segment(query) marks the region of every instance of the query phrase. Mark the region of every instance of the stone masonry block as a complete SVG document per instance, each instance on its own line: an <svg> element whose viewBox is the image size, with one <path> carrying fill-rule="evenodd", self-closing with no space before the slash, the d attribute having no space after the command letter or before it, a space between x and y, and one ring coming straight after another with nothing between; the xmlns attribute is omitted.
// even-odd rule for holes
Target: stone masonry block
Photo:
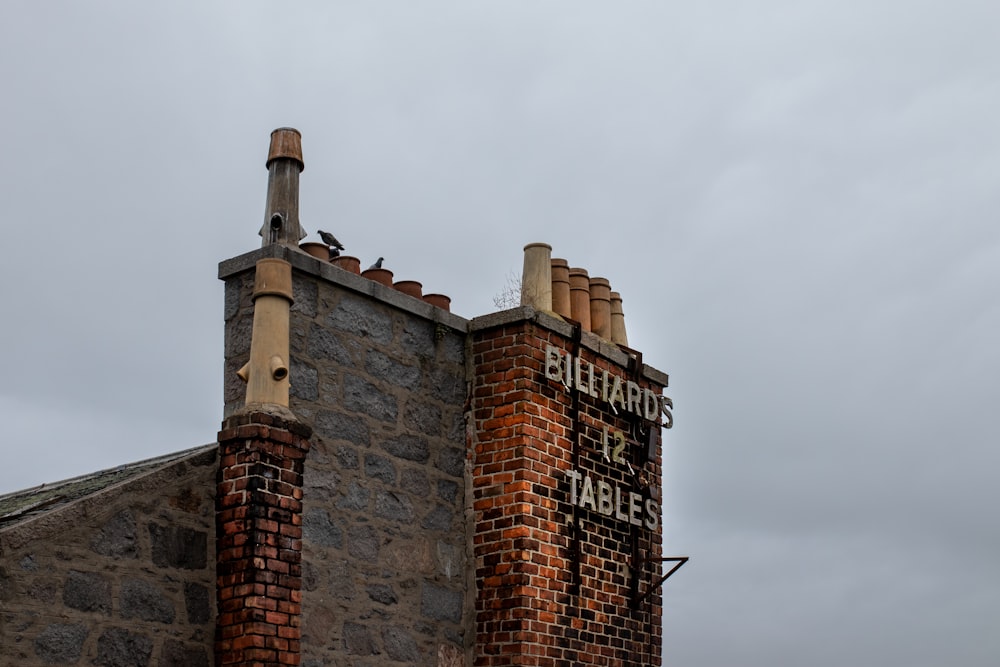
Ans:
<svg viewBox="0 0 1000 667"><path fill-rule="evenodd" d="M346 440L360 447L368 447L370 442L370 430L367 422L363 417L332 411L321 411L317 414L316 423L316 430L318 434L329 440Z"/></svg>
<svg viewBox="0 0 1000 667"><path fill-rule="evenodd" d="M329 566L329 580L330 578L329 590L335 598L349 600L354 598L356 592L354 578L354 569L348 561L343 560L333 562Z"/></svg>
<svg viewBox="0 0 1000 667"><path fill-rule="evenodd" d="M465 450L455 447L448 447L442 449L439 454L436 467L447 474L456 477L462 477L464 473L465 463Z"/></svg>
<svg viewBox="0 0 1000 667"><path fill-rule="evenodd" d="M149 637L138 633L134 633L122 628L109 628L102 633L98 640L97 647L97 655L93 664L105 667L144 667L150 664L153 642Z"/></svg>
<svg viewBox="0 0 1000 667"><path fill-rule="evenodd" d="M408 524L414 520L414 514L412 502L405 494L388 491L379 491L376 496L375 503L375 515L380 518L388 519L397 523Z"/></svg>
<svg viewBox="0 0 1000 667"><path fill-rule="evenodd" d="M389 384L411 390L416 390L420 385L423 373L419 367L402 363L377 350L368 350L365 362L365 370L373 378Z"/></svg>
<svg viewBox="0 0 1000 667"><path fill-rule="evenodd" d="M344 469L355 469L359 468L359 463L357 451L351 446L340 444L335 449L335 455L338 466Z"/></svg>
<svg viewBox="0 0 1000 667"><path fill-rule="evenodd" d="M403 419L408 428L429 436L438 436L442 430L442 408L437 404L422 400L418 398L413 398L405 404Z"/></svg>
<svg viewBox="0 0 1000 667"><path fill-rule="evenodd" d="M458 485L456 482L449 480L439 480L437 483L437 489L438 497L443 501L447 503L453 503L457 497L458 489Z"/></svg>
<svg viewBox="0 0 1000 667"><path fill-rule="evenodd" d="M417 468L404 468L400 475L400 488L415 497L420 498L427 497L429 490L429 482L427 474L423 469Z"/></svg>
<svg viewBox="0 0 1000 667"><path fill-rule="evenodd" d="M387 484L394 484L396 479L396 470L392 463L389 459L373 454L365 454L365 475L370 478L377 479Z"/></svg>
<svg viewBox="0 0 1000 667"><path fill-rule="evenodd" d="M400 345L403 350L418 357L430 357L434 355L436 341L434 324L423 320L408 319L405 323L400 340Z"/></svg>
<svg viewBox="0 0 1000 667"><path fill-rule="evenodd" d="M187 582L184 588L185 606L187 615L188 623L195 625L207 623L211 618L210 596L209 589L204 586L191 582Z"/></svg>
<svg viewBox="0 0 1000 667"><path fill-rule="evenodd" d="M293 311L310 318L315 317L317 313L317 304L318 286L314 281L293 279L292 284L293 299L294 301L291 307Z"/></svg>
<svg viewBox="0 0 1000 667"><path fill-rule="evenodd" d="M63 602L68 607L84 611L94 611L109 615L112 609L111 586L110 579L100 574L91 572L69 571L63 590Z"/></svg>
<svg viewBox="0 0 1000 667"><path fill-rule="evenodd" d="M209 667L209 661L207 653L203 647L195 645L187 645L175 640L168 639L164 642L161 656L159 662L159 667Z"/></svg>
<svg viewBox="0 0 1000 667"><path fill-rule="evenodd" d="M352 480L347 486L345 495L338 500L337 505L338 509L362 510L367 507L369 498L369 491L356 481Z"/></svg>
<svg viewBox="0 0 1000 667"><path fill-rule="evenodd" d="M309 330L306 348L307 354L317 361L328 360L335 362L339 366L351 368L354 364L351 353L336 334L328 329L314 324Z"/></svg>
<svg viewBox="0 0 1000 667"><path fill-rule="evenodd" d="M234 317L238 313L240 305L240 297L242 285L240 280L231 279L226 281L225 285L224 308L224 320L227 321Z"/></svg>
<svg viewBox="0 0 1000 667"><path fill-rule="evenodd" d="M303 521L303 538L319 546L338 548L343 547L343 529L339 522L331 521L330 517L326 510L319 508L313 508L306 512Z"/></svg>
<svg viewBox="0 0 1000 667"><path fill-rule="evenodd" d="M385 651L392 660L412 664L419 664L421 657L420 652L417 644L413 637L402 627L397 625L390 625L383 628L382 633L383 644Z"/></svg>
<svg viewBox="0 0 1000 667"><path fill-rule="evenodd" d="M349 554L360 561L371 563L377 562L380 548L380 536L372 526L367 524L357 524L349 528L348 547Z"/></svg>
<svg viewBox="0 0 1000 667"><path fill-rule="evenodd" d="M326 324L332 328L347 332L354 336L369 338L376 343L384 345L389 344L392 339L392 321L389 315L373 306L371 301L350 295L345 295L327 317Z"/></svg>
<svg viewBox="0 0 1000 667"><path fill-rule="evenodd" d="M424 518L421 523L421 527L427 530L444 531L449 530L454 519L455 515L453 508L443 505L437 505L434 509L429 512Z"/></svg>
<svg viewBox="0 0 1000 667"><path fill-rule="evenodd" d="M369 628L367 626L347 621L344 623L342 639L343 647L346 652L351 655L375 655L379 653Z"/></svg>
<svg viewBox="0 0 1000 667"><path fill-rule="evenodd" d="M341 485L341 475L337 470L316 468L316 470L312 470L308 476L304 478L305 486L304 485L305 492L312 501L322 502L334 498Z"/></svg>
<svg viewBox="0 0 1000 667"><path fill-rule="evenodd" d="M455 405L461 405L466 396L467 386L464 373L448 368L435 367L427 374L427 386L432 397L443 402Z"/></svg>
<svg viewBox="0 0 1000 667"><path fill-rule="evenodd" d="M35 653L43 662L53 664L76 664L80 657L84 643L89 633L88 627L84 623L72 624L54 623L44 628L34 641L34 647Z"/></svg>
<svg viewBox="0 0 1000 667"><path fill-rule="evenodd" d="M233 358L248 353L250 349L250 343L252 336L252 317L239 317L226 327L226 332L224 345L226 358Z"/></svg>
<svg viewBox="0 0 1000 667"><path fill-rule="evenodd" d="M398 597L391 585L385 584L371 584L366 587L369 599L384 605L390 605L398 602Z"/></svg>
<svg viewBox="0 0 1000 667"><path fill-rule="evenodd" d="M384 440L380 443L385 450L389 453L400 458L421 463L428 462L430 455L429 445L427 439L422 437L404 434L397 437Z"/></svg>
<svg viewBox="0 0 1000 667"><path fill-rule="evenodd" d="M345 408L351 411L362 413L379 420L389 422L395 422L398 415L397 397L382 391L376 386L357 376L349 374L344 377L344 395L343 399Z"/></svg>
<svg viewBox="0 0 1000 667"><path fill-rule="evenodd" d="M121 614L123 618L137 618L142 620L166 623L174 623L175 611L172 603L159 588L142 579L127 578L122 581L121 590Z"/></svg>
<svg viewBox="0 0 1000 667"><path fill-rule="evenodd" d="M460 410L454 410L449 420L450 425L445 435L446 439L451 443L464 446L466 439L466 417Z"/></svg>
<svg viewBox="0 0 1000 667"><path fill-rule="evenodd" d="M306 559L302 561L302 588L307 591L315 591L319 586L326 568L321 569L315 565L310 560Z"/></svg>
<svg viewBox="0 0 1000 667"><path fill-rule="evenodd" d="M308 401L315 401L318 397L318 371L312 366L300 361L293 357L289 371L290 385L290 395Z"/></svg>
<svg viewBox="0 0 1000 667"><path fill-rule="evenodd" d="M461 590L456 590L440 586L430 581L424 581L421 590L421 613L424 617L436 620L447 621L458 623L461 619L462 613L463 594Z"/></svg>
<svg viewBox="0 0 1000 667"><path fill-rule="evenodd" d="M138 557L139 551L136 520L130 510L123 510L115 515L102 526L91 542L90 546L91 550L100 555L117 559L124 558L133 559Z"/></svg>
<svg viewBox="0 0 1000 667"><path fill-rule="evenodd" d="M163 526L156 523L149 523L148 527L152 548L153 563L160 567L171 567L185 569L204 569L207 564L207 551L208 537L207 533L182 526L173 525Z"/></svg>
<svg viewBox="0 0 1000 667"><path fill-rule="evenodd" d="M465 362L465 337L456 335L449 335L444 338L440 344L442 360L447 363L463 366Z"/></svg>

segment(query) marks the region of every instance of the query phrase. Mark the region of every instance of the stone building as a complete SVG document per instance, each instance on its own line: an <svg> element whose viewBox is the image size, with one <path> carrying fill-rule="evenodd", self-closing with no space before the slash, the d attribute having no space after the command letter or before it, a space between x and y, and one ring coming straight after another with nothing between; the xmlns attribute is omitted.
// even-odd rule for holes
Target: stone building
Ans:
<svg viewBox="0 0 1000 667"><path fill-rule="evenodd" d="M298 132L284 128L272 134L267 209L260 248L221 263L218 276L225 282L225 420L214 444L0 497L0 663L15 665L578 665L661 665L661 432L672 424L672 402L663 394L668 378L627 346L619 298L605 281L554 258L544 243L526 246L521 307L468 320L448 312L446 300L375 272L360 273L356 261L323 244L303 244L297 209L301 148Z"/></svg>

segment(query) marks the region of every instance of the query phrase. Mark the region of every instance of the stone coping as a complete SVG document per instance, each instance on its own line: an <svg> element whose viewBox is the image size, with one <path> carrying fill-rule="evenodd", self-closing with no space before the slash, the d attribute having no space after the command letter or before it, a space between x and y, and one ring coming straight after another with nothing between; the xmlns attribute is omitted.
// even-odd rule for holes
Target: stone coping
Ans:
<svg viewBox="0 0 1000 667"><path fill-rule="evenodd" d="M314 257L298 249L278 244L272 244L227 260L220 262L218 276L221 281L240 273L253 269L259 259L276 258L288 261L294 269L313 275L352 291L369 296L376 300L463 333L468 333L468 320L423 301Z"/></svg>
<svg viewBox="0 0 1000 667"><path fill-rule="evenodd" d="M260 258L279 258L289 262L294 269L319 277L327 281L463 333L468 333L528 320L543 328L572 339L574 327L557 314L538 310L530 306L523 306L478 317L468 320L415 298L314 257L298 249L278 244L272 244L227 260L220 262L218 276L221 281L240 273L253 269ZM581 344L587 349L621 366L627 366L630 355L620 347L590 332L583 332ZM642 375L651 381L664 387L668 386L669 375L647 364L643 364Z"/></svg>

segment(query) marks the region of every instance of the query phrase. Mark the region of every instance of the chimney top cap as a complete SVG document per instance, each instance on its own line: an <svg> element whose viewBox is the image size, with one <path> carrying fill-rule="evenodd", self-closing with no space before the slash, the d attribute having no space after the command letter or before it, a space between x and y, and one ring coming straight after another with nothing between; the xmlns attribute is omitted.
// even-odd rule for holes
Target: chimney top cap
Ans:
<svg viewBox="0 0 1000 667"><path fill-rule="evenodd" d="M296 129L288 127L285 127L272 130L269 152L265 167L270 168L271 162L276 159L283 158L291 159L297 161L299 165L299 171L304 170L304 162L302 157L301 138L301 133Z"/></svg>

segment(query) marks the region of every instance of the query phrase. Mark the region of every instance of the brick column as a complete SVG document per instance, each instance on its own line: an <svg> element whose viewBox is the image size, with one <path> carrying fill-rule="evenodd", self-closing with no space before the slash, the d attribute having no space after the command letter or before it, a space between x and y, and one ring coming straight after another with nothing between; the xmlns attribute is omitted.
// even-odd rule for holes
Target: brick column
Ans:
<svg viewBox="0 0 1000 667"><path fill-rule="evenodd" d="M217 666L273 667L300 664L299 653L301 598L302 518L302 480L304 461L310 446L311 429L291 419L260 411L247 411L226 419L218 437L220 456L216 504L218 609L215 648Z"/></svg>
<svg viewBox="0 0 1000 667"><path fill-rule="evenodd" d="M613 667L655 667L661 664L662 596L650 587L658 573L662 539L659 510L650 481L657 486L661 469L659 423L638 415L637 400L659 396L664 385L636 372L627 356L587 333L583 344L576 343L569 326L561 322L543 326L530 320L503 322L473 333L473 543L477 577L475 665L480 667L594 665ZM581 358L566 382L546 378L547 349ZM647 457L647 442L636 434L655 435L653 457ZM606 448L604 442L616 433L619 437Z"/></svg>

